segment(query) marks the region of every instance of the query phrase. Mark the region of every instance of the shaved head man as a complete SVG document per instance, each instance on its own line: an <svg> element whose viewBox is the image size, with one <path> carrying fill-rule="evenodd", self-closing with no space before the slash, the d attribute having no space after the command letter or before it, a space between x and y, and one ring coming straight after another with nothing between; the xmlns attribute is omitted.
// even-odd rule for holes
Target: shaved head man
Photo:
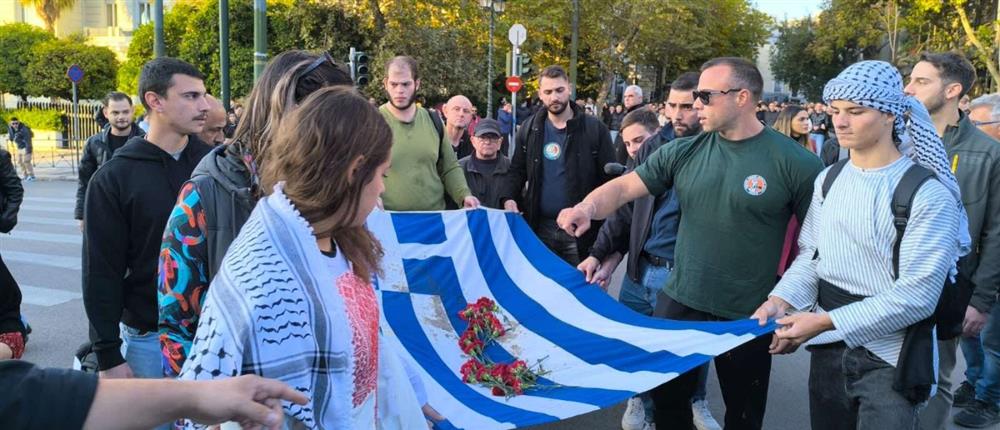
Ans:
<svg viewBox="0 0 1000 430"><path fill-rule="evenodd" d="M210 95L206 95L205 98L209 105L204 127L202 132L197 135L203 142L214 146L223 144L225 139L223 130L227 122L227 114L222 102Z"/></svg>
<svg viewBox="0 0 1000 430"><path fill-rule="evenodd" d="M474 107L469 99L462 95L455 95L449 99L442 109L442 113L446 122L445 126L445 136L448 141L455 152L458 159L461 159L471 154L474 150L470 139L469 133L466 132L474 118Z"/></svg>

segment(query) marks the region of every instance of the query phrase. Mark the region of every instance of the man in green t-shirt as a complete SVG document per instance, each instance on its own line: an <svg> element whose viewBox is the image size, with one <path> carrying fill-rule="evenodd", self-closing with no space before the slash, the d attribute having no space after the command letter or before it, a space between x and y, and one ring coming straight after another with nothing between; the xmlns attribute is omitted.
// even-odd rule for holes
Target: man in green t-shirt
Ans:
<svg viewBox="0 0 1000 430"><path fill-rule="evenodd" d="M591 219L602 219L624 204L643 196L657 195L672 187L679 201L681 216L675 248L675 269L657 301L655 316L678 320L716 321L748 318L773 288L787 226L792 215L804 220L812 195L814 178L823 167L819 159L787 137L763 125L755 116L755 107L761 96L763 84L759 70L748 60L727 57L710 60L703 65L694 105L704 132L696 136L678 139L658 150L639 168L598 188L573 208L562 210L556 222L570 234L579 236L589 229ZM770 372L769 337L760 337L714 359L727 407L725 421L727 428L761 429L766 403ZM653 390L657 428L693 428L690 399L696 385L697 372L689 372Z"/></svg>
<svg viewBox="0 0 1000 430"><path fill-rule="evenodd" d="M414 103L415 95L420 85L416 60L408 56L397 56L386 64L386 77L383 82L389 101L378 109L393 131L393 144L390 168L385 179L385 191L382 196L384 208L388 210L407 211L425 211L444 210L446 206L446 195L455 202L467 208L479 207L479 201L472 195L449 139L439 130L440 118L426 109L417 107Z"/></svg>

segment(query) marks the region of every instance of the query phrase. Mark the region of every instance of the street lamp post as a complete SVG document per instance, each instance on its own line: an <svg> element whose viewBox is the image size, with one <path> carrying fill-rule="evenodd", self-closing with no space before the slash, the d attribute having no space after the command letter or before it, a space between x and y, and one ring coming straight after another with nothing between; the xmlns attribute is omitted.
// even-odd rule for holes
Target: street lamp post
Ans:
<svg viewBox="0 0 1000 430"><path fill-rule="evenodd" d="M488 51L488 67L487 90L487 118L492 118L493 113L492 106L492 93L493 65L493 58L495 22L495 15L504 11L504 0L480 0L479 2L481 7L489 10L490 14L489 40Z"/></svg>

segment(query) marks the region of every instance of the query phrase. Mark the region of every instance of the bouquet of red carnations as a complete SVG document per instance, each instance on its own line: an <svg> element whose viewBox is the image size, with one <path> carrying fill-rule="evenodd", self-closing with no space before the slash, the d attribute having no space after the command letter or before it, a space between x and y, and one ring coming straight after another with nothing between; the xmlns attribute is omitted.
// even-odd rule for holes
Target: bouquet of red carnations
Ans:
<svg viewBox="0 0 1000 430"><path fill-rule="evenodd" d="M540 360L533 366L528 366L523 360L517 359L510 363L496 363L488 357L485 351L487 346L506 334L509 328L497 317L499 309L495 302L488 298L482 297L475 303L471 303L458 314L460 318L469 323L459 340L459 347L469 358L460 369L463 381L472 384L477 384L491 389L492 394L508 398L522 394L527 390L539 387L538 378L548 373L542 366Z"/></svg>

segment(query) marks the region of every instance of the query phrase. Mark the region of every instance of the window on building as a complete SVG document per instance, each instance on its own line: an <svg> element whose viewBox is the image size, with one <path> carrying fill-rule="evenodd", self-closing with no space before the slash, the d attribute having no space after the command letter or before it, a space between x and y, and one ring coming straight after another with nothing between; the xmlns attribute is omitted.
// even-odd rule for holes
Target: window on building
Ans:
<svg viewBox="0 0 1000 430"><path fill-rule="evenodd" d="M112 1L105 4L106 17L107 27L117 27L117 4Z"/></svg>
<svg viewBox="0 0 1000 430"><path fill-rule="evenodd" d="M152 21L151 16L151 2L145 2L139 1L139 25L148 23Z"/></svg>

